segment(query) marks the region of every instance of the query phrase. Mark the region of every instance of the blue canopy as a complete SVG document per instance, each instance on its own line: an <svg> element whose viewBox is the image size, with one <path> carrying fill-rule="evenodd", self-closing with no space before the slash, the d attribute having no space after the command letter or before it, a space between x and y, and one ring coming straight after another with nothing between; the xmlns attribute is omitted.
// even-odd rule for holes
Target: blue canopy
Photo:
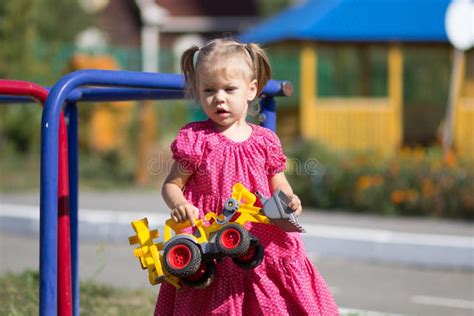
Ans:
<svg viewBox="0 0 474 316"><path fill-rule="evenodd" d="M284 11L242 34L239 39L244 42L251 42L268 43L289 40L308 40L334 42L348 41L363 42L385 42L390 41L413 42L448 42L444 24L446 10L451 0L307 0Z"/></svg>

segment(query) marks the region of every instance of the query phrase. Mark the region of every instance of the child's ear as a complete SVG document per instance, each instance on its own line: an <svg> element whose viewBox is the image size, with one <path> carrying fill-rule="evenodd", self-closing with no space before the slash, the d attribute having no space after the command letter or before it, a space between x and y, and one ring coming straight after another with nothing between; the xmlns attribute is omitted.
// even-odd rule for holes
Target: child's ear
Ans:
<svg viewBox="0 0 474 316"><path fill-rule="evenodd" d="M249 90L248 101L250 101L254 100L257 96L257 91L258 87L257 80L255 79L253 80L252 80L249 86Z"/></svg>

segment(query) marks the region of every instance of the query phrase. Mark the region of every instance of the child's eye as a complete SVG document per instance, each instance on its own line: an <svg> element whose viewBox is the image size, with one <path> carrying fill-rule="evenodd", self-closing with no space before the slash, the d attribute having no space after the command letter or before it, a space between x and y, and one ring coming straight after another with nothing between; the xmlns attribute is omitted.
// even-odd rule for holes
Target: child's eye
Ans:
<svg viewBox="0 0 474 316"><path fill-rule="evenodd" d="M233 91L237 89L236 87L229 87L225 89L228 93L229 92Z"/></svg>
<svg viewBox="0 0 474 316"><path fill-rule="evenodd" d="M207 93L211 93L215 90L208 88L207 88L203 90L205 91L203 92Z"/></svg>

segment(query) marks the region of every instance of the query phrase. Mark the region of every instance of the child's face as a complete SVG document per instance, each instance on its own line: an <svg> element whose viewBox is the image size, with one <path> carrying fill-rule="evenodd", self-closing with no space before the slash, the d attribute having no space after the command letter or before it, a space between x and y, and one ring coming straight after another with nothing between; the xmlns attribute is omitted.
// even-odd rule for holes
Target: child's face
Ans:
<svg viewBox="0 0 474 316"><path fill-rule="evenodd" d="M248 78L243 71L239 70L239 66L247 67L244 65L234 65L225 69L224 74L206 75L201 75L198 79L198 85L197 85L199 100L207 116L218 125L227 127L237 122L239 123L244 122L247 114L248 103L256 97L257 91L257 81Z"/></svg>

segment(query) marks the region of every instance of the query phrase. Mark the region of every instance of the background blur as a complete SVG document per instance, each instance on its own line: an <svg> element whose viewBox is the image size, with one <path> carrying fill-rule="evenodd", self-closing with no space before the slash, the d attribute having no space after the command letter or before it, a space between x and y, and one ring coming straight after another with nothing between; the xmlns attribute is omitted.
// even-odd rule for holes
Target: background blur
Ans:
<svg viewBox="0 0 474 316"><path fill-rule="evenodd" d="M468 32L474 18L474 0L456 0L472 7L454 13L454 43L445 22L450 0L254 0L227 1L209 0L0 0L0 78L29 81L50 87L68 72L86 68L179 73L179 55L191 45L203 45L211 38L229 36L262 44L271 58L274 79L292 81L295 90L291 97L277 99L277 130L288 158L286 173L296 193L301 197L306 208L300 220L309 232L302 235L309 256L327 281L343 315L472 315L474 308L474 52L474 31ZM153 310L157 289L146 284L146 273L141 271L126 240L131 233L130 221L146 215L154 229L170 215L159 193L171 161L169 146L179 128L187 122L204 118L199 106L188 100L79 104L80 241L81 312L87 315L149 315ZM40 131L41 108L35 104L0 104L0 315L37 315L38 305ZM131 292L129 288L141 288L140 292Z"/></svg>
<svg viewBox="0 0 474 316"><path fill-rule="evenodd" d="M386 37L375 38L367 21L367 38L336 37L329 32L323 40L285 36L268 38L258 33L268 18L281 17L285 26L285 14L309 3L308 15L321 20L322 10L310 6L319 1L251 0L233 2L185 0L180 1L84 0L19 0L0 3L0 78L26 80L50 87L64 74L82 68L137 70L145 69L179 73L178 62L181 51L193 44L201 45L215 36L257 36L270 55L275 79L291 80L295 89L293 96L278 99L278 131L290 160L289 177L307 205L325 209L340 208L359 212L450 217L472 219L474 212L473 140L474 54L472 48L463 53L459 86L455 106L462 106L453 120L453 145L443 151L441 144L453 72L454 50L442 30L433 40L430 28L425 31L417 25L417 38L408 40ZM104 189L137 186L158 189L164 173L150 168L150 160L158 158L163 167L169 160L169 144L182 124L203 117L197 105L182 101L161 101L139 106L133 102L80 106L80 186ZM1 105L0 112L1 191L11 191L38 188L40 109L34 106ZM386 21L406 27L403 15L368 7L369 14L387 14ZM302 166L310 157L318 160L317 172L300 172L291 166ZM358 12L339 12L335 6L332 22L336 27ZM414 1L419 11L427 1ZM448 1L436 1L437 5L446 7ZM325 1L334 6L337 1Z"/></svg>

